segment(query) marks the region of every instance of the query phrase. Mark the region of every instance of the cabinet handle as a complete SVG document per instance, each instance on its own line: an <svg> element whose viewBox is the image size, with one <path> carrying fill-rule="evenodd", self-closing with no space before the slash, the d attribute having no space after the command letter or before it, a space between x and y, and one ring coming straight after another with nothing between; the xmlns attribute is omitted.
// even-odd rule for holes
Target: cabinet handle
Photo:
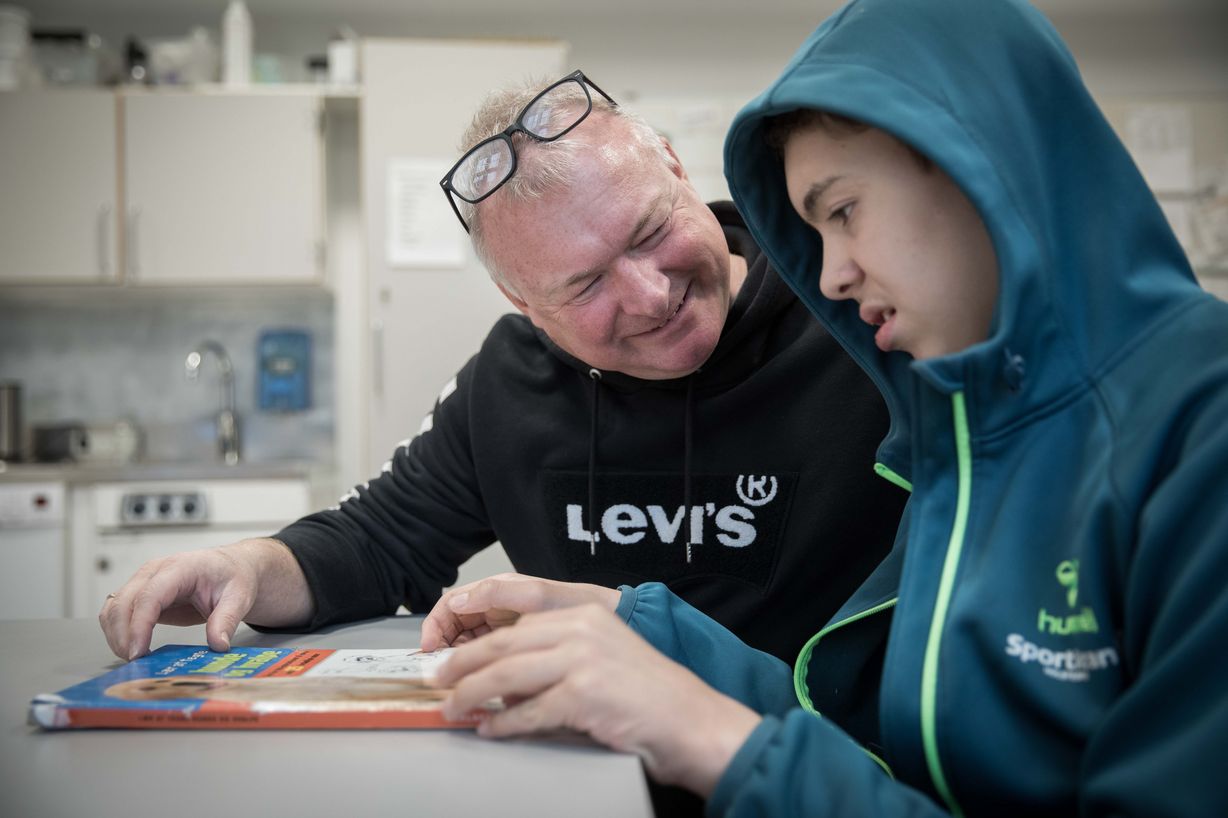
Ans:
<svg viewBox="0 0 1228 818"><path fill-rule="evenodd" d="M109 572L111 568L111 564L108 558L104 557L101 557L96 560L96 567L99 573L105 573Z"/></svg>
<svg viewBox="0 0 1228 818"><path fill-rule="evenodd" d="M372 379L373 394L378 397L383 397L384 385L384 322L377 318L372 324L372 364L373 368Z"/></svg>
<svg viewBox="0 0 1228 818"><path fill-rule="evenodd" d="M128 211L127 228L127 276L135 278L141 273L139 246L139 223L141 215L141 209L137 206L131 206Z"/></svg>
<svg viewBox="0 0 1228 818"><path fill-rule="evenodd" d="M110 263L110 230L112 209L110 205L102 205L99 209L96 224L96 242L98 269L101 278L105 279L109 277L111 272Z"/></svg>

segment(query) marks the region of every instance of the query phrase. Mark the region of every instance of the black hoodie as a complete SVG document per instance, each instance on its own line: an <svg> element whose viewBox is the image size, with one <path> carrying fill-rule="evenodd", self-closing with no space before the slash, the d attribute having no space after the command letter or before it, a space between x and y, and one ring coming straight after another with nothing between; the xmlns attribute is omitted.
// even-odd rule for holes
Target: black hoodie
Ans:
<svg viewBox="0 0 1228 818"><path fill-rule="evenodd" d="M389 613L403 603L413 612L427 612L470 556L498 539L520 573L614 586L657 580L755 646L791 663L817 623L826 620L889 551L906 494L873 474L875 447L887 431L887 410L873 384L771 270L731 204L712 204L732 251L746 258L749 270L713 355L694 376L652 382L592 368L562 351L520 314L500 318L480 349L443 391L416 435L399 446L379 477L355 489L336 507L304 518L278 533L303 567L318 610L309 628Z"/></svg>

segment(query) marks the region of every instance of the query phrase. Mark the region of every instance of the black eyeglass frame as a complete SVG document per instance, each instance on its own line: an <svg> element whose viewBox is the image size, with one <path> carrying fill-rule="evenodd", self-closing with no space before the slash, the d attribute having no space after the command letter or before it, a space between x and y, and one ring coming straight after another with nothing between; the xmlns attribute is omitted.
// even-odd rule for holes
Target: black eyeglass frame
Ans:
<svg viewBox="0 0 1228 818"><path fill-rule="evenodd" d="M576 70L548 86L540 92L522 108L513 124L500 133L484 139L467 150L439 182L452 209L467 233L471 231L454 198L458 198L470 204L477 204L494 193L513 177L518 167L518 158L512 136L518 132L538 142L547 143L560 139L580 124L591 114L593 107L592 97L586 86L590 87L598 93L612 106L617 107L618 103L585 75L582 70ZM524 125L524 116L538 101L560 86L575 81L585 93L587 107L583 113L568 127L556 135L549 137L542 137L529 131ZM452 184L453 175L472 155L491 143L505 140L511 157L511 166L506 176L496 185L475 199L470 199L459 192Z"/></svg>

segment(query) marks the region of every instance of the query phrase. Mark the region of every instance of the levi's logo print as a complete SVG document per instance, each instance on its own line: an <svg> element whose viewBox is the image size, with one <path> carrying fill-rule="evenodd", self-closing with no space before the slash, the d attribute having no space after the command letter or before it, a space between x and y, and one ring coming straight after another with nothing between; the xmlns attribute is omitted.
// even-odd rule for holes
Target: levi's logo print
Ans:
<svg viewBox="0 0 1228 818"><path fill-rule="evenodd" d="M595 508L590 516L588 474L583 472L545 472L543 479L553 540L561 545L565 568L570 576L611 573L647 580L667 581L693 575L726 574L765 588L777 559L797 481L796 473L692 475L689 509L683 508L683 476L676 473L601 473L595 476Z"/></svg>

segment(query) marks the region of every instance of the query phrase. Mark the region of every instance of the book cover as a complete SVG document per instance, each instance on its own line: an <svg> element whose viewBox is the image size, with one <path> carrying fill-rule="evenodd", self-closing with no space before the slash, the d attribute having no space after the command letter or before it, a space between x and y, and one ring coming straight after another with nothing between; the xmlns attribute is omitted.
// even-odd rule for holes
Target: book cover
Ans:
<svg viewBox="0 0 1228 818"><path fill-rule="evenodd" d="M335 649L236 647L220 654L202 646L168 645L97 677L55 693L36 696L30 704L29 722L47 729L111 727L142 728L300 728L323 729L418 728L465 728L474 726L495 703L456 722L443 717L439 707L449 690L433 686L435 672L451 649L427 653L414 649Z"/></svg>

